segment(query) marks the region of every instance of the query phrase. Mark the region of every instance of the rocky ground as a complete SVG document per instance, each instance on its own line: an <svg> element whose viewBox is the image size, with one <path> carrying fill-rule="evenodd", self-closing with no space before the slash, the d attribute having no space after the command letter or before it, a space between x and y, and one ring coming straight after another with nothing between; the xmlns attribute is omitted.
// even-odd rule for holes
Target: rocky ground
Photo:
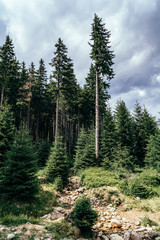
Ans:
<svg viewBox="0 0 160 240"><path fill-rule="evenodd" d="M160 240L160 238L155 230L157 226L152 226L142 227L141 222L142 218L146 216L146 212L137 210L123 211L123 204L119 198L114 193L112 188L112 194L106 192L101 189L92 189L88 190L81 186L78 178L72 177L71 176L69 185L63 191L59 196L59 204L62 207L55 207L52 212L40 218L44 224L44 225L37 225L29 223L24 224L16 227L12 227L0 226L0 239L19 239L24 240L33 239L38 240L47 239L49 240L56 239L51 233L46 230L45 223L57 222L62 221L67 218L70 223L71 219L71 213L76 200L78 198L82 195L85 195L90 198L93 208L98 211L99 217L97 223L93 226L93 230L95 239L100 240L130 240L153 239ZM150 213L153 220L160 219L160 213ZM79 231L75 228L75 234L79 240L84 240L79 237ZM137 205L139 199L137 197Z"/></svg>

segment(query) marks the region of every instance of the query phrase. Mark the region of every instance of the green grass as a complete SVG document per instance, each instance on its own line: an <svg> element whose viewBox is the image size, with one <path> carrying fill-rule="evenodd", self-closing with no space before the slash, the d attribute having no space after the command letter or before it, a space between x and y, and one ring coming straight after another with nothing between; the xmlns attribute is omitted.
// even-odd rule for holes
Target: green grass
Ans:
<svg viewBox="0 0 160 240"><path fill-rule="evenodd" d="M141 220L141 224L145 227L147 227L149 224L150 227L154 226L158 226L158 225L155 221L151 220L148 216L146 216Z"/></svg>
<svg viewBox="0 0 160 240"><path fill-rule="evenodd" d="M80 175L81 179L81 180L83 184L84 185L88 188L97 188L103 186L113 186L117 184L118 182L118 178L116 178L115 174L112 172L107 171L102 168L94 167L84 170Z"/></svg>
<svg viewBox="0 0 160 240"><path fill-rule="evenodd" d="M120 190L126 195L133 197L139 197L144 199L156 197L160 196L160 175L156 170L150 169L140 169L142 170L137 172L139 173L132 174L127 178L121 181L120 180L119 186Z"/></svg>
<svg viewBox="0 0 160 240"><path fill-rule="evenodd" d="M32 223L33 224L39 224L41 223L40 219L37 219L33 217L30 217L23 215L16 216L12 215L7 215L1 219L0 220L0 224L10 226L16 226L27 223L28 222Z"/></svg>
<svg viewBox="0 0 160 240"><path fill-rule="evenodd" d="M48 226L46 226L47 231L51 233L54 237L54 239L60 240L64 238L71 239L77 239L75 234L74 229L70 223L65 220L62 220L62 221L54 223Z"/></svg>
<svg viewBox="0 0 160 240"><path fill-rule="evenodd" d="M26 203L23 202L9 201L8 202L3 199L0 199L0 221L4 221L2 220L6 218L6 221L9 221L9 219L13 219L13 222L16 221L14 222L18 221L18 216L20 219L20 221L25 221L25 218L29 218L31 217L35 218L35 219L44 215L52 211L53 206L56 206L57 204L56 197L56 193L53 186L45 184L44 186L43 184L39 193L34 200L34 201ZM15 216L15 219L11 217L9 216Z"/></svg>

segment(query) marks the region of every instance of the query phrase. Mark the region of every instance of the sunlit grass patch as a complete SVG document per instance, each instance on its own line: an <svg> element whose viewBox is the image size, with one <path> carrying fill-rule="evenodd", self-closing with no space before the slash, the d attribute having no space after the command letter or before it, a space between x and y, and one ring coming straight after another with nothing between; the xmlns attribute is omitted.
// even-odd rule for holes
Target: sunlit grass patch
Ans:
<svg viewBox="0 0 160 240"><path fill-rule="evenodd" d="M103 186L113 186L117 184L118 183L118 179L117 179L115 174L113 172L107 171L102 168L94 167L84 170L81 174L81 180L83 184L84 185L88 188L95 188Z"/></svg>

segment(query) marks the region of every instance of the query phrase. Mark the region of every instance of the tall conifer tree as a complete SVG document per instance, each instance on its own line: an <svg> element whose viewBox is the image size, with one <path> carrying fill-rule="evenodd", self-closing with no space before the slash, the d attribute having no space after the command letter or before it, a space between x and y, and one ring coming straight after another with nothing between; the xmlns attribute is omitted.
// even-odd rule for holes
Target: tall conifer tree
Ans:
<svg viewBox="0 0 160 240"><path fill-rule="evenodd" d="M100 18L95 14L94 17L92 26L91 37L91 41L90 45L92 49L91 50L91 58L93 61L95 66L96 72L96 80L95 78L96 86L96 101L95 106L96 104L96 108L95 125L96 123L95 132L95 144L96 158L98 158L99 152L99 79L100 75L102 76L106 76L106 77L108 81L106 86L109 87L109 83L108 82L114 77L114 73L112 68L114 55L112 50L111 52L110 47L110 40L109 42L110 36L110 32L105 28L105 24L102 23L102 19Z"/></svg>

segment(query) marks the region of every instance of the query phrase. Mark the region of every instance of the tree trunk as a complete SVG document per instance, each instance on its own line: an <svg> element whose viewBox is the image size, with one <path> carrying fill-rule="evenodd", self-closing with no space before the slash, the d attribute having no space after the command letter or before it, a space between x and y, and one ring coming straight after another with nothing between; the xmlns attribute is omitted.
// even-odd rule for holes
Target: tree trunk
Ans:
<svg viewBox="0 0 160 240"><path fill-rule="evenodd" d="M58 126L59 120L58 122L59 118L59 92L57 95L56 109L56 120L55 133L55 142L57 142L58 130Z"/></svg>
<svg viewBox="0 0 160 240"><path fill-rule="evenodd" d="M98 72L96 69L96 104L95 102L96 107L95 122L96 126L95 127L95 152L96 158L98 158L99 152L99 91L98 76Z"/></svg>
<svg viewBox="0 0 160 240"><path fill-rule="evenodd" d="M1 93L1 97L0 106L1 108L3 104L4 92L4 86L2 86Z"/></svg>
<svg viewBox="0 0 160 240"><path fill-rule="evenodd" d="M30 130L30 107L31 109L30 105L30 101L29 100L28 106L27 119L27 126L29 132Z"/></svg>
<svg viewBox="0 0 160 240"><path fill-rule="evenodd" d="M36 124L36 129L35 133L36 137L36 145L38 145L39 139L39 115L38 113Z"/></svg>

